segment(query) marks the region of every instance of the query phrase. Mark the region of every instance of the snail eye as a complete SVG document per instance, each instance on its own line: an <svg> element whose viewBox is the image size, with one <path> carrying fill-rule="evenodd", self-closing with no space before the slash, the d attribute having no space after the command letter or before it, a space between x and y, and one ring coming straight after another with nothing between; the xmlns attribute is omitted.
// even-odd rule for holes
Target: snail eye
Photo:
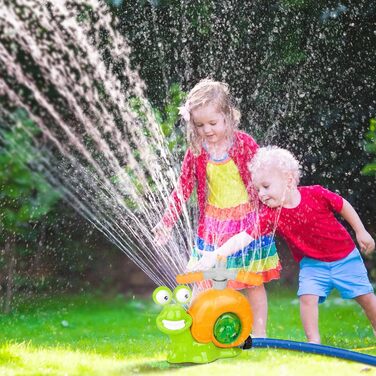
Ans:
<svg viewBox="0 0 376 376"><path fill-rule="evenodd" d="M171 290L167 287L166 286L162 286L158 288L153 292L153 298L154 302L161 305L165 305L169 303L170 302L172 298L172 294Z"/></svg>
<svg viewBox="0 0 376 376"><path fill-rule="evenodd" d="M190 288L186 286L178 286L174 291L174 296L177 302L182 303L180 304L185 304L189 302L192 296L192 292Z"/></svg>

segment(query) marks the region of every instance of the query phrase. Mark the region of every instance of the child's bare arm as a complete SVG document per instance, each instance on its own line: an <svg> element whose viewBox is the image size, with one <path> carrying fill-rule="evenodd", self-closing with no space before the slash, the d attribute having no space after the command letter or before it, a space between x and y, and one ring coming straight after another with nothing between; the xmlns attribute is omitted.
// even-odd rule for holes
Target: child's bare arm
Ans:
<svg viewBox="0 0 376 376"><path fill-rule="evenodd" d="M232 237L220 247L216 250L218 256L222 257L226 257L229 256L239 250L245 248L248 244L254 240L255 239L251 236L245 231L242 232L237 234Z"/></svg>
<svg viewBox="0 0 376 376"><path fill-rule="evenodd" d="M375 241L371 236L366 230L359 216L355 210L352 206L348 201L344 199L343 201L343 205L342 209L340 213L344 219L348 222L353 229L356 235L357 241L360 247L361 251L367 254L373 252L375 248Z"/></svg>
<svg viewBox="0 0 376 376"><path fill-rule="evenodd" d="M196 271L200 270L201 271L209 269L215 265L218 257L225 257L229 256L237 251L246 247L254 238L244 231L232 237L220 247L213 251L202 251L202 258L198 262L191 270Z"/></svg>

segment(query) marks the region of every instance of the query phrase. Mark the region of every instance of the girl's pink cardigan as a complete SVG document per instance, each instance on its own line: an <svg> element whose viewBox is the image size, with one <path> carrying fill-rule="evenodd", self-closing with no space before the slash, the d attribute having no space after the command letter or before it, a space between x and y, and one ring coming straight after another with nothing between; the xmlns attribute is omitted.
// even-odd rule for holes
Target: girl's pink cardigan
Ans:
<svg viewBox="0 0 376 376"><path fill-rule="evenodd" d="M197 188L197 195L199 211L198 231L199 237L203 230L207 189L206 186L206 169L209 158L208 153L203 147L199 156L195 157L189 148L185 154L177 187L170 196L169 201L169 205L164 214L162 220L165 226L172 228L177 220L182 210L183 203L187 202L196 184ZM251 176L247 166L257 150L258 146L254 139L246 133L237 130L234 135L234 142L228 153L238 168L241 177L247 189L250 199L257 199L256 193L251 182Z"/></svg>

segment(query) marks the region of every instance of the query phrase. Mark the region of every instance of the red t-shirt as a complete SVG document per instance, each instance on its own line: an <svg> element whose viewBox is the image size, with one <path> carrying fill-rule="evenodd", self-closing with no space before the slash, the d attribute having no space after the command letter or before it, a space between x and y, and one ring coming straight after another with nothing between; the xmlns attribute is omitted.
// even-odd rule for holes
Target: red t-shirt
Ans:
<svg viewBox="0 0 376 376"><path fill-rule="evenodd" d="M301 195L301 200L298 206L294 208L271 208L263 206L259 213L259 222L257 228L250 228L246 231L255 238L275 230L278 235L285 239L295 260L298 262L305 256L327 262L336 261L345 257L356 247L350 235L344 227L335 217L333 212L341 212L344 198L318 185L297 187Z"/></svg>

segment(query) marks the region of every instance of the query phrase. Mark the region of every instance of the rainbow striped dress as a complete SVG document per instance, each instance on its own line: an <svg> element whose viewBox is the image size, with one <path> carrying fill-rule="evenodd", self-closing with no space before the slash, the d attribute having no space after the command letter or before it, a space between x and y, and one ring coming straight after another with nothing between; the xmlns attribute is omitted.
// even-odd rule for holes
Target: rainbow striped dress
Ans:
<svg viewBox="0 0 376 376"><path fill-rule="evenodd" d="M199 261L200 256L199 250L213 251L234 235L255 224L257 204L250 202L248 193L237 168L234 162L230 157L226 156L225 160L217 161L209 160L206 169L208 193L205 214L204 231L197 237L189 264ZM227 258L227 268L236 269L244 268L249 271L262 273L264 282L279 278L281 267L273 236L269 234L257 239L244 248L239 250ZM230 281L228 286L237 289L242 289L250 286L239 282Z"/></svg>

